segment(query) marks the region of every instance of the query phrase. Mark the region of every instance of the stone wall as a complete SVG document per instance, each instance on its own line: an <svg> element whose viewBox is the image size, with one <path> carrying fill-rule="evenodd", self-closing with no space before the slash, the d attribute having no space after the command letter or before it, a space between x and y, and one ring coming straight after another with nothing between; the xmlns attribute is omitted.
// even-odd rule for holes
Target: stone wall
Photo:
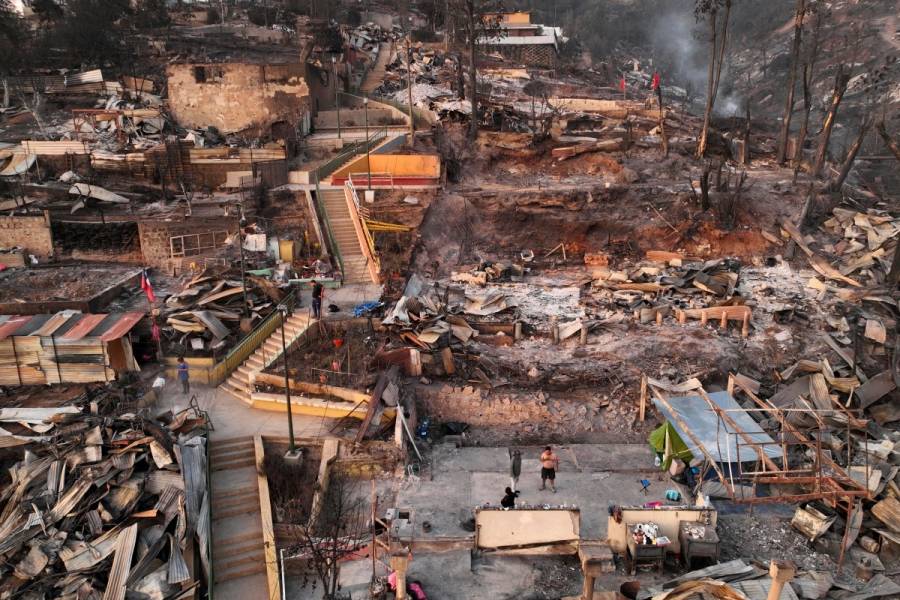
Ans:
<svg viewBox="0 0 900 600"><path fill-rule="evenodd" d="M146 220L138 223L140 243L143 258L146 265L167 270L171 263L171 254L170 237L182 235L226 231L230 234L237 232L238 226L237 218L232 217L208 218L194 218L188 217L182 220L173 221Z"/></svg>
<svg viewBox="0 0 900 600"><path fill-rule="evenodd" d="M39 258L47 258L53 255L54 250L50 224L49 212L45 211L41 215L5 216L0 217L0 248L10 248L16 246L24 247L27 254L32 254Z"/></svg>
<svg viewBox="0 0 900 600"><path fill-rule="evenodd" d="M267 131L273 123L284 120L296 126L310 108L309 87L305 82L303 64L263 65L239 63L216 64L174 64L167 67L169 106L176 119L183 127L204 128L211 125L226 133L255 129L261 132Z"/></svg>
<svg viewBox="0 0 900 600"><path fill-rule="evenodd" d="M486 427L553 422L555 418L548 405L546 396L541 392L525 395L519 394L512 396L496 393L487 393L480 389L469 386L457 387L447 385L417 386L416 393L417 401L426 414L442 422L456 421Z"/></svg>

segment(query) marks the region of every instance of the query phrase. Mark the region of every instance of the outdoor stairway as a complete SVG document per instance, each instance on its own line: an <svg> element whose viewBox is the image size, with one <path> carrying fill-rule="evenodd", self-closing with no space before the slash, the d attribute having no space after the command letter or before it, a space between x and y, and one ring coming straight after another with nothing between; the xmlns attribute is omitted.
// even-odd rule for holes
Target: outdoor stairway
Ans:
<svg viewBox="0 0 900 600"><path fill-rule="evenodd" d="M282 356L282 334L280 324L273 332L229 377L219 388L247 404L252 406L252 378ZM288 348L309 328L311 316L305 311L295 313L287 318L285 325L285 343Z"/></svg>
<svg viewBox="0 0 900 600"><path fill-rule="evenodd" d="M213 543L212 556L214 583L214 595L221 598L258 597L259 590L265 590L267 585L265 552L265 541L260 513L259 492L253 436L222 440L211 440L210 445L210 461L212 496L211 514Z"/></svg>
<svg viewBox="0 0 900 600"><path fill-rule="evenodd" d="M369 70L360 86L360 90L366 94L370 94L384 82L387 65L393 53L393 44L390 42L382 42L380 46L375 62L370 70Z"/></svg>
<svg viewBox="0 0 900 600"><path fill-rule="evenodd" d="M344 270L344 284L372 282L367 266L368 259L363 253L347 204L344 187L339 188L320 189L321 203L327 215L327 220L333 237L338 246Z"/></svg>

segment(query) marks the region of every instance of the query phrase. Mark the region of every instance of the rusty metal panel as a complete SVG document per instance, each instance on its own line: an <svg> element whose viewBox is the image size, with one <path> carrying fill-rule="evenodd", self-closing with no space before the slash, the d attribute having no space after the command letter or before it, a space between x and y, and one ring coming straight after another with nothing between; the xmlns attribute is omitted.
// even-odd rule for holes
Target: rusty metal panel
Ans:
<svg viewBox="0 0 900 600"><path fill-rule="evenodd" d="M102 342L109 342L120 338L126 334L144 317L144 313L138 312L130 312L121 314L116 322L108 328L106 332L100 338Z"/></svg>
<svg viewBox="0 0 900 600"><path fill-rule="evenodd" d="M49 320L36 330L29 335L43 337L50 336L74 316L79 313L73 311L61 311L50 318Z"/></svg>
<svg viewBox="0 0 900 600"><path fill-rule="evenodd" d="M32 319L32 316L14 316L10 318L0 326L0 340L5 339L10 336L23 325Z"/></svg>
<svg viewBox="0 0 900 600"><path fill-rule="evenodd" d="M74 327L58 339L69 341L75 341L87 336L91 331L97 327L103 319L107 317L107 314L90 314L84 316Z"/></svg>

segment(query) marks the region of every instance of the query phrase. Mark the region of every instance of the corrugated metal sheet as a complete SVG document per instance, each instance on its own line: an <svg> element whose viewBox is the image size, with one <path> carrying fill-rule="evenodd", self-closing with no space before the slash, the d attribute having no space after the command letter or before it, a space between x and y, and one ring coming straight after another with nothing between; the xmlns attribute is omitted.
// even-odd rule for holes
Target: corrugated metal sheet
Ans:
<svg viewBox="0 0 900 600"><path fill-rule="evenodd" d="M198 436L179 444L181 454L182 472L185 484L185 504L189 534L196 529L201 503L206 491L206 458L205 439Z"/></svg>
<svg viewBox="0 0 900 600"><path fill-rule="evenodd" d="M31 320L33 316L10 316L0 327L0 340L5 339L10 336L24 324Z"/></svg>
<svg viewBox="0 0 900 600"><path fill-rule="evenodd" d="M138 524L133 524L122 532L118 538L108 581L103 600L124 600L126 591L126 583L130 570L137 537Z"/></svg>
<svg viewBox="0 0 900 600"><path fill-rule="evenodd" d="M701 396L669 396L668 401L683 422L689 424L691 431L704 447L705 451L719 462L730 463L754 461L758 459L757 452L747 445L743 437L735 435L732 427L724 422L720 422L716 414ZM781 447L775 445L773 440L747 412L741 410L740 406L727 391L708 393L709 398L720 408L729 411L728 415L736 424L754 443L765 444L764 453L771 458L780 458L782 453ZM665 406L654 398L654 403L659 411L669 420L687 446L696 457L703 453L695 446L691 439L674 420ZM741 441L739 458L737 440Z"/></svg>
<svg viewBox="0 0 900 600"><path fill-rule="evenodd" d="M167 567L168 568L167 581L170 584L178 584L190 580L191 576L186 562L183 556L180 548L171 534L167 534L169 539L170 554Z"/></svg>
<svg viewBox="0 0 900 600"><path fill-rule="evenodd" d="M106 342L118 339L128 333L143 317L145 313L135 312L129 312L121 315L117 322L110 327L101 337L101 341Z"/></svg>
<svg viewBox="0 0 900 600"><path fill-rule="evenodd" d="M771 587L772 581L770 577L753 580L735 581L729 584L752 600L767 600L768 594ZM789 583L784 586L780 595L779 600L798 600L798 597L794 591L791 584Z"/></svg>
<svg viewBox="0 0 900 600"><path fill-rule="evenodd" d="M70 341L75 341L87 336L107 315L105 314L89 314L84 316L69 331L62 335L59 339Z"/></svg>
<svg viewBox="0 0 900 600"><path fill-rule="evenodd" d="M57 330L65 331L57 340L77 341L93 333L93 337L99 336L104 343L120 338L129 332L143 317L144 313L136 312L82 315L73 311L62 311L53 315L13 316L0 316L0 319L6 318L5 322L0 321L0 341L12 335L19 336L49 337ZM67 331L62 328L73 317L79 318L73 327Z"/></svg>
<svg viewBox="0 0 900 600"><path fill-rule="evenodd" d="M55 314L45 323L39 328L30 334L31 335L41 337L46 337L50 336L76 314L79 314L75 311L67 310Z"/></svg>

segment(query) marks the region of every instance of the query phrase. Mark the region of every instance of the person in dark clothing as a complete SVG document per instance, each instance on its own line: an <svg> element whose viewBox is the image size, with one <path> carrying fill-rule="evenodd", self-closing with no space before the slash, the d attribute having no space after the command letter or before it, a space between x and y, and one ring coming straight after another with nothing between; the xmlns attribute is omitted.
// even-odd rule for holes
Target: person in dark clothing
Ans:
<svg viewBox="0 0 900 600"><path fill-rule="evenodd" d="M516 491L514 492L510 487L506 487L505 491L505 495L501 501L501 506L504 508L515 508L516 498L519 496L520 492Z"/></svg>
<svg viewBox="0 0 900 600"><path fill-rule="evenodd" d="M312 292L312 303L313 315L315 319L319 319L321 314L321 309L324 292L324 286L319 282L314 280Z"/></svg>

